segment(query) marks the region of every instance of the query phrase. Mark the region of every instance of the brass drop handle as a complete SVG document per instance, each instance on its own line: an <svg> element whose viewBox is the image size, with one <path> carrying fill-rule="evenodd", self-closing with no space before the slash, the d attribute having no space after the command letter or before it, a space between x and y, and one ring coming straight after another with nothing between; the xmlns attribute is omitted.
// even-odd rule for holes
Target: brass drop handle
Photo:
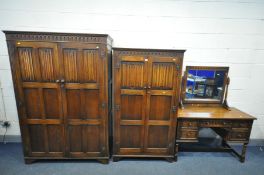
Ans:
<svg viewBox="0 0 264 175"><path fill-rule="evenodd" d="M61 81L57 79L56 82L57 83L59 83Z"/></svg>
<svg viewBox="0 0 264 175"><path fill-rule="evenodd" d="M144 86L144 89L147 89L147 86Z"/></svg>
<svg viewBox="0 0 264 175"><path fill-rule="evenodd" d="M62 78L61 83L65 83L65 80L63 79Z"/></svg>
<svg viewBox="0 0 264 175"><path fill-rule="evenodd" d="M151 86L148 86L148 89L151 89Z"/></svg>

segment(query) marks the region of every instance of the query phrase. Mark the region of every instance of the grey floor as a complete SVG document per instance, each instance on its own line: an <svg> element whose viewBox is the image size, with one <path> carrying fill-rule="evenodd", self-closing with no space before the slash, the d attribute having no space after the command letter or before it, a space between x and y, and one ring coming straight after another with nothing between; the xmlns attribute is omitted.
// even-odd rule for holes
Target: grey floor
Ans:
<svg viewBox="0 0 264 175"><path fill-rule="evenodd" d="M178 161L174 163L169 163L163 160L140 160L124 159L118 162L110 162L107 166L94 161L40 161L30 165L25 165L23 159L21 143L8 143L6 144L0 143L0 175L32 175L36 174L41 175L105 175L144 175L189 175L218 175L222 174L227 175L264 175L264 153L261 147L249 147L247 151L246 163L240 163L237 158L228 153L180 153Z"/></svg>

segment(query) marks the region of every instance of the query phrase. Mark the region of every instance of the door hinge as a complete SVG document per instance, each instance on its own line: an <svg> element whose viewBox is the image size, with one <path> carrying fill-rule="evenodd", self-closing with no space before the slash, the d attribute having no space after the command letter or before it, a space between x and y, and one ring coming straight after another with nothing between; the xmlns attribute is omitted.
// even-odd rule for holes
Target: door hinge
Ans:
<svg viewBox="0 0 264 175"><path fill-rule="evenodd" d="M176 67L176 68L179 72L180 68L180 65L177 64Z"/></svg>
<svg viewBox="0 0 264 175"><path fill-rule="evenodd" d="M119 111L120 109L120 105L115 105L114 108L114 110Z"/></svg>
<svg viewBox="0 0 264 175"><path fill-rule="evenodd" d="M177 107L176 106L172 106L172 112L176 112L177 111Z"/></svg>
<svg viewBox="0 0 264 175"><path fill-rule="evenodd" d="M103 108L107 107L106 106L106 103L102 103L101 106Z"/></svg>

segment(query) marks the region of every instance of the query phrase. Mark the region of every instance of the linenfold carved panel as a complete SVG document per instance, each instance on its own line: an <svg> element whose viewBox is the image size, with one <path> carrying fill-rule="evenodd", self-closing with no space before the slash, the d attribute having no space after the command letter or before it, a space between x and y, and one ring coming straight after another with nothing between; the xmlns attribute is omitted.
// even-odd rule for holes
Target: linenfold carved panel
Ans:
<svg viewBox="0 0 264 175"><path fill-rule="evenodd" d="M78 75L77 58L77 49L64 49L63 52L64 68L65 76L65 80L68 82L77 82L78 80Z"/></svg>
<svg viewBox="0 0 264 175"><path fill-rule="evenodd" d="M65 78L67 82L78 82L89 83L87 82L93 83L97 82L98 78L97 72L98 70L98 51L94 50L85 49L80 51L76 49L66 48L68 49L63 49L64 64Z"/></svg>
<svg viewBox="0 0 264 175"><path fill-rule="evenodd" d="M44 81L51 81L56 79L54 75L54 71L53 54L53 50L50 48L40 48L39 50L38 48L38 53L39 57L40 67L42 79Z"/></svg>
<svg viewBox="0 0 264 175"><path fill-rule="evenodd" d="M152 72L152 88L172 89L173 85L173 80L174 64L170 63L153 63Z"/></svg>
<svg viewBox="0 0 264 175"><path fill-rule="evenodd" d="M144 85L143 79L144 67L144 63L138 62L122 62L122 68L121 66L122 71L121 74L122 84L121 84L123 88L142 88Z"/></svg>
<svg viewBox="0 0 264 175"><path fill-rule="evenodd" d="M97 82L97 75L98 57L98 52L94 50L83 50L83 70L84 74L83 77L83 81L88 82Z"/></svg>
<svg viewBox="0 0 264 175"><path fill-rule="evenodd" d="M36 80L34 72L33 59L33 48L18 48L18 54L20 66L21 72L21 76L24 81L32 81Z"/></svg>

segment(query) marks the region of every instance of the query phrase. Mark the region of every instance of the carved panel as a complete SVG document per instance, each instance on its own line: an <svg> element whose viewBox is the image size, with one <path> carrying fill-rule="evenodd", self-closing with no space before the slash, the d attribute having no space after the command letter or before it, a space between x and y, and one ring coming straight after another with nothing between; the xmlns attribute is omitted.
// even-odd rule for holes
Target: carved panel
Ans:
<svg viewBox="0 0 264 175"><path fill-rule="evenodd" d="M19 61L21 72L22 80L27 81L32 81L36 80L34 72L33 59L33 49L31 48L18 48L18 53Z"/></svg>
<svg viewBox="0 0 264 175"><path fill-rule="evenodd" d="M70 145L70 152L72 153L76 152L78 153L97 152L97 153L100 152L100 144L101 146L100 139L100 126L82 125L70 125L69 128L68 138ZM80 137L75 137L78 135Z"/></svg>
<svg viewBox="0 0 264 175"><path fill-rule="evenodd" d="M68 82L77 82L78 80L78 75L77 58L77 50L75 49L64 49L63 52L64 65L65 79Z"/></svg>
<svg viewBox="0 0 264 175"><path fill-rule="evenodd" d="M173 85L174 69L174 65L171 63L153 63L152 72L152 88L161 89L172 89Z"/></svg>
<svg viewBox="0 0 264 175"><path fill-rule="evenodd" d="M85 133L87 141L87 145L86 150L88 152L100 152L100 144L101 146L100 138L100 134L102 131L100 128L100 126L86 126L85 129Z"/></svg>
<svg viewBox="0 0 264 175"><path fill-rule="evenodd" d="M67 109L67 118L72 119L97 119L100 117L99 114L99 91L97 90L91 89L83 90L71 89L67 89L66 92L66 96L67 106L64 107Z"/></svg>
<svg viewBox="0 0 264 175"><path fill-rule="evenodd" d="M83 50L83 76L82 78L84 82L97 82L97 75L98 57L98 52L94 50Z"/></svg>
<svg viewBox="0 0 264 175"><path fill-rule="evenodd" d="M44 126L39 124L35 124L37 125L29 125L28 127L30 143L31 151L34 152L45 152L45 145L44 130Z"/></svg>
<svg viewBox="0 0 264 175"><path fill-rule="evenodd" d="M142 114L143 102L144 99L142 95L122 95L121 98L121 119L128 120L142 120Z"/></svg>
<svg viewBox="0 0 264 175"><path fill-rule="evenodd" d="M167 137L169 133L169 127L167 126L149 126L148 137L148 148L167 148L168 146L168 137Z"/></svg>
<svg viewBox="0 0 264 175"><path fill-rule="evenodd" d="M142 88L144 85L143 77L144 71L144 63L138 62L122 62L122 66L121 79L122 83L121 84L122 88Z"/></svg>
<svg viewBox="0 0 264 175"><path fill-rule="evenodd" d="M38 89L36 88L25 88L24 91L25 106L27 114L27 118L32 119L40 119L41 117L41 107L39 102L40 100L40 94Z"/></svg>
<svg viewBox="0 0 264 175"><path fill-rule="evenodd" d="M141 142L142 140L141 141L142 126L120 126L120 147L123 148L140 148L142 144Z"/></svg>
<svg viewBox="0 0 264 175"><path fill-rule="evenodd" d="M149 119L152 120L168 120L170 119L171 107L171 103L172 97L170 96L154 95L150 97L150 110Z"/></svg>
<svg viewBox="0 0 264 175"><path fill-rule="evenodd" d="M61 106L59 98L60 95L57 89L47 88L45 88L41 91L43 91L43 100L45 115L47 119L56 119L60 118L61 114L60 109Z"/></svg>
<svg viewBox="0 0 264 175"><path fill-rule="evenodd" d="M53 54L54 54L52 49L50 48L39 48L38 51L40 66L41 74L43 82L44 81L50 81L55 80L54 71Z"/></svg>
<svg viewBox="0 0 264 175"><path fill-rule="evenodd" d="M49 152L62 152L63 150L63 126L61 125L47 125L47 132Z"/></svg>
<svg viewBox="0 0 264 175"><path fill-rule="evenodd" d="M68 128L68 134L69 146L70 152L82 152L83 150L82 145L83 131L82 133L83 128L84 127L80 125L75 126L77 125L70 125Z"/></svg>

